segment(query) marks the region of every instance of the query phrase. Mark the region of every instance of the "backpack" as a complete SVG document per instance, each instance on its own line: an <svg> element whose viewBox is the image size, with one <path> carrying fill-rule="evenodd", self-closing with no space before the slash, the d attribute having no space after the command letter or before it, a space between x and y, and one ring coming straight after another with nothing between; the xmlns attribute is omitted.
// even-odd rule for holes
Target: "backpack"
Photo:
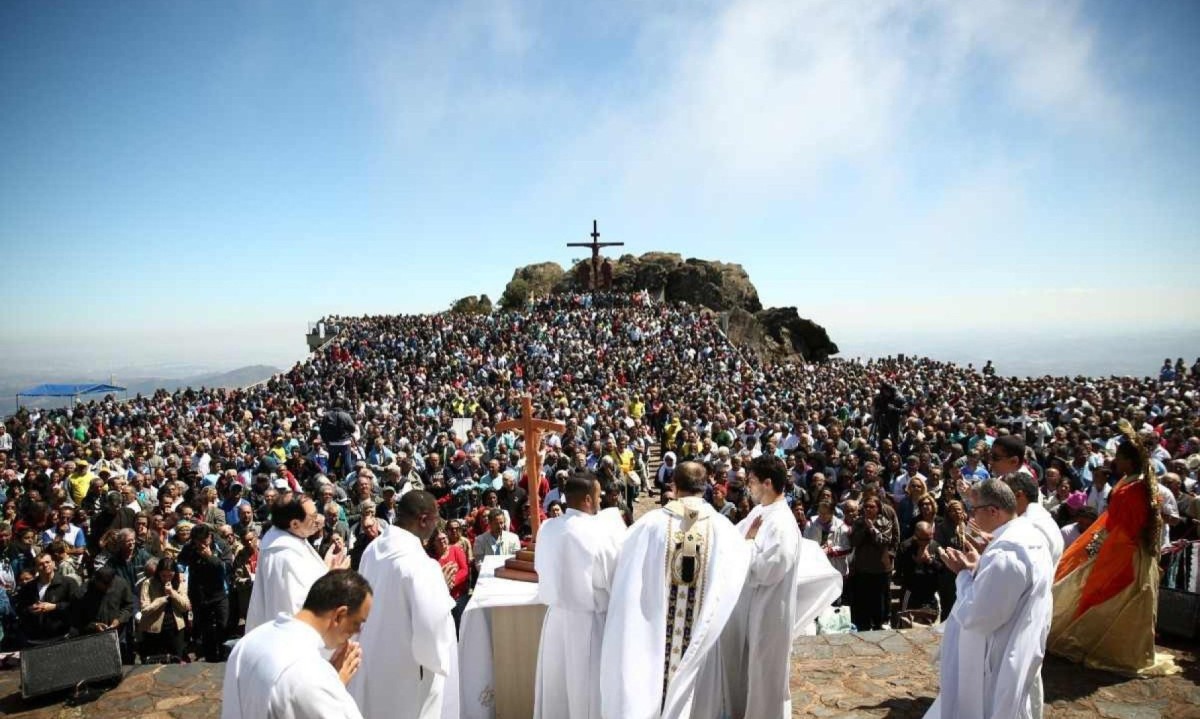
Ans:
<svg viewBox="0 0 1200 719"><path fill-rule="evenodd" d="M353 432L352 421L348 421L349 417L344 411L337 410L324 413L320 421L319 430L321 438L327 445L336 442L344 442Z"/></svg>

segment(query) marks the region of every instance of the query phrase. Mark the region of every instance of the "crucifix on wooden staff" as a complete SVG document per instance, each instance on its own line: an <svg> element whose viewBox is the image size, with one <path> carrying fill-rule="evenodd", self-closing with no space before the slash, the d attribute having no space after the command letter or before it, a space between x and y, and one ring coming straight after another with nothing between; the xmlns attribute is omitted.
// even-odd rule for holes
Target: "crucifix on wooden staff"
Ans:
<svg viewBox="0 0 1200 719"><path fill-rule="evenodd" d="M528 509L532 534L531 543L536 542L540 523L540 511L541 499L539 495L541 476L541 456L539 452L542 438L545 433L564 433L566 428L562 423L534 418L531 397L527 394L522 397L520 419L503 421L496 424L495 432L517 431L524 437L524 465L528 489ZM515 560L507 560L505 568L496 570L498 577L536 582L537 576L533 566L533 551L521 551Z"/></svg>

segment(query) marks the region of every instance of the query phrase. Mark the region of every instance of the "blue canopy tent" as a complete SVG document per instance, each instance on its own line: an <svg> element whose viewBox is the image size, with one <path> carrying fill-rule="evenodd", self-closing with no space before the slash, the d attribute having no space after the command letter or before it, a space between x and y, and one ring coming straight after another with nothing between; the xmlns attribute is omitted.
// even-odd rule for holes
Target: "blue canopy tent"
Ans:
<svg viewBox="0 0 1200 719"><path fill-rule="evenodd" d="M20 397L70 397L76 402L80 396L92 394L108 394L116 392L125 392L126 388L109 384L87 383L78 383L76 384L42 384L23 391L17 394L17 406L20 407Z"/></svg>

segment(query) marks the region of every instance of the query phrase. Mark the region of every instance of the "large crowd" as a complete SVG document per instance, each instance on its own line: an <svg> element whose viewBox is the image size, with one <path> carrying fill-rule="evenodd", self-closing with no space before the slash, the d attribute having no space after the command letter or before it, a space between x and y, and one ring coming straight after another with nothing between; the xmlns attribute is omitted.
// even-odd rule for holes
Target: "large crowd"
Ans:
<svg viewBox="0 0 1200 719"><path fill-rule="evenodd" d="M1120 419L1128 419L1151 442L1160 484L1164 551L1197 537L1196 479L1200 470L1200 364L1167 361L1153 378L1004 378L990 365L977 369L914 357L851 361L765 363L727 340L715 315L695 307L652 302L643 294L561 295L535 300L520 312L329 318L335 338L289 370L251 388L163 391L122 401L110 397L58 410L23 408L0 428L0 621L4 648L22 648L80 633L116 631L126 661L221 660L243 623L257 567L258 541L277 502L302 495L314 500L324 523L311 542L330 567L354 566L407 491L424 488L437 497L444 525L429 544L461 613L483 556L513 553L531 534L521 436L493 431L499 421L517 416L522 395L531 394L536 415L566 424L541 447L543 476L536 478L545 516L561 513L559 483L583 466L601 476L605 505L620 507L630 522L634 507L673 496L672 473L681 461L698 461L708 469L707 502L735 522L751 510L745 466L764 453L782 458L791 474L785 497L803 534L817 542L846 578L843 600L857 629L946 617L955 600L953 574L941 561L938 547L963 549L971 528L962 497L975 482L1017 471L1028 472L1069 544L1105 510ZM901 588L898 607L890 606L893 582Z"/></svg>

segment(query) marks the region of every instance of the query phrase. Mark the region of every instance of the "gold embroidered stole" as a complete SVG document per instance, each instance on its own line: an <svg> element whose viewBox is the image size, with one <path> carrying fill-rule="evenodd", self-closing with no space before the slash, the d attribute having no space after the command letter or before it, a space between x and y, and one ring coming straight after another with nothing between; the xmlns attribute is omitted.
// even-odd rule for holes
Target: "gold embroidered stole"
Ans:
<svg viewBox="0 0 1200 719"><path fill-rule="evenodd" d="M710 525L699 509L688 508L681 500L668 503L666 567L668 600L664 665L663 701L665 705L669 685L691 641L693 625L702 607L710 552Z"/></svg>

